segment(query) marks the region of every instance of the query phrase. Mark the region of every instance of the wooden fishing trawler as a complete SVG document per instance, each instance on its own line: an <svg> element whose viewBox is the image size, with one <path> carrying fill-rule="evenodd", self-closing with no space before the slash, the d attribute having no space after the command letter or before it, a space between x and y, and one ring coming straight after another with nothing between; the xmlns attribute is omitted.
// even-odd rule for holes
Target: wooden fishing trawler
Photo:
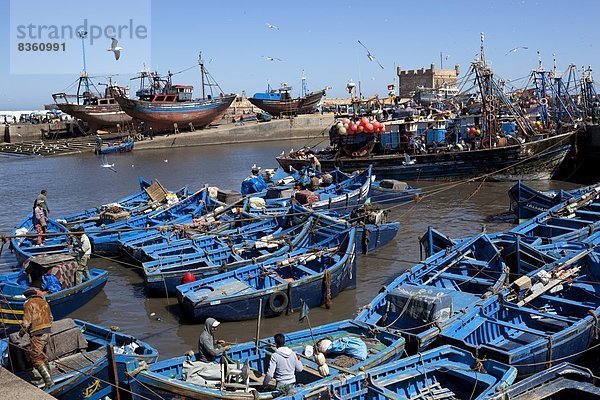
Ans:
<svg viewBox="0 0 600 400"><path fill-rule="evenodd" d="M473 63L469 73L479 91L470 96L471 103L454 105L462 111L454 118L441 113L430 119L410 118L383 123L365 118L341 120L330 129L330 146L322 150L306 148L276 158L284 169L291 167L298 169L313 162L315 155L323 168L330 169L337 167L345 171L363 169L372 164L374 174L381 178L404 180L447 180L480 177L496 180L531 179L548 179L554 176L572 148L576 134L582 125L581 119L573 109L561 88L561 82L541 67L533 72L536 86L533 91L506 96L485 59L482 44L481 59ZM531 113L531 104L535 105L535 113Z"/></svg>
<svg viewBox="0 0 600 400"><path fill-rule="evenodd" d="M100 129L114 128L118 126L123 127L133 119L123 111L115 99L114 94L116 90L127 92L126 87L113 86L111 79L102 93L98 90L85 72L84 72L78 81L76 94L71 95L64 92L52 94L54 100L57 107L62 111L86 123L88 128L82 127L86 132L93 133Z"/></svg>
<svg viewBox="0 0 600 400"><path fill-rule="evenodd" d="M272 89L269 85L265 93L255 93L253 97L248 99L250 103L274 116L308 114L315 112L319 103L325 94L326 90L324 89L314 92L308 92L306 85L306 78L302 77L302 92L300 97L292 98L292 87L282 82L280 89Z"/></svg>
<svg viewBox="0 0 600 400"><path fill-rule="evenodd" d="M202 79L202 99L193 99L193 86L185 85L173 85L172 80L174 73L168 72L166 78L155 73L144 70L135 79L140 79L140 88L136 93L138 100L130 99L124 91L118 91L115 97L120 106L129 116L146 124L145 128L152 128L156 131L165 130L176 130L190 127L201 128L222 117L235 98L236 94L225 94L207 71L201 58L199 62ZM212 87L218 88L220 94L214 95ZM210 88L210 94L206 94L206 87Z"/></svg>

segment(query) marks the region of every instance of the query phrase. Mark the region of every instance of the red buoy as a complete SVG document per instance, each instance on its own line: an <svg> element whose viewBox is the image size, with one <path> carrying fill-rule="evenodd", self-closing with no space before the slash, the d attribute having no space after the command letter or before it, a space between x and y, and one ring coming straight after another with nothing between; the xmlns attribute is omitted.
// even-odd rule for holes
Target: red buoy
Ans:
<svg viewBox="0 0 600 400"><path fill-rule="evenodd" d="M184 274L182 281L183 284L191 283L196 281L195 275L193 273L189 273L189 272Z"/></svg>

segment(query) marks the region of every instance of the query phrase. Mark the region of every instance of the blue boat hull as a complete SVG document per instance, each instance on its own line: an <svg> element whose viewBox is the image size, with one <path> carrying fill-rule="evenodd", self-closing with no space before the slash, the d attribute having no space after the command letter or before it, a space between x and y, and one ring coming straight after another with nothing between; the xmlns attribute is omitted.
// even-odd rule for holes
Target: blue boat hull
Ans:
<svg viewBox="0 0 600 400"><path fill-rule="evenodd" d="M289 310L296 310L301 308L303 302L310 308L321 306L326 303L326 288L322 273L318 276L303 279L296 284L291 283L285 288L280 288L256 293L231 299L224 299L208 303L200 304L190 301L189 297L184 297L178 290L178 299L184 315L191 320L200 321L210 317L225 321L238 321L258 318L260 300L262 299L262 306L261 311L263 317L276 317ZM343 266L331 274L330 294L332 299L343 290L356 287L356 258L351 255L345 262ZM274 310L269 305L271 297L283 290L290 303L285 310Z"/></svg>
<svg viewBox="0 0 600 400"><path fill-rule="evenodd" d="M550 179L558 169L560 165L571 149L571 145L575 131L523 144L496 148L457 152L444 152L413 156L414 164L404 165L405 158L404 154L386 155L371 155L359 158L343 157L337 158L334 152L317 156L323 169L331 169L338 167L344 171L352 171L365 168L369 165L373 165L373 172L379 178L402 180L450 180L476 177L491 174L486 179L501 180L532 179ZM286 156L276 157L280 165L287 170L290 166L298 170L310 162L306 160Z"/></svg>
<svg viewBox="0 0 600 400"><path fill-rule="evenodd" d="M556 399L566 395L573 399L596 399L600 398L600 383L590 370L570 363L562 363L525 379L511 386L492 398L494 400L533 400Z"/></svg>
<svg viewBox="0 0 600 400"><path fill-rule="evenodd" d="M129 141L115 146L103 147L96 147L94 150L95 154L106 154L119 153L130 152L133 150L134 146L134 142L133 141Z"/></svg>
<svg viewBox="0 0 600 400"><path fill-rule="evenodd" d="M363 254L367 254L387 244L396 237L400 227L399 222L391 222L393 223L375 224L369 224L357 227L356 234L356 246Z"/></svg>
<svg viewBox="0 0 600 400"><path fill-rule="evenodd" d="M54 319L61 319L78 309L89 301L94 297L102 290L106 283L108 278L108 272L99 270L89 270L92 275L92 279L81 284L65 290L47 295L46 298L51 308ZM17 298L10 296L2 296L0 299L0 317L2 325L0 337L4 337L9 334L18 330L22 319L25 298Z"/></svg>
<svg viewBox="0 0 600 400"><path fill-rule="evenodd" d="M93 399L117 398L116 379L122 396L127 396L129 389L130 378L127 374L127 364L134 361L152 363L158 359L158 351L147 344L136 339L129 335L79 320L74 320L76 327L80 329L87 342L85 353L79 353L80 348L73 354L68 353L55 360L50 360L51 371L56 384L46 391L56 398L77 400L82 398ZM15 368L14 372L31 382L32 378L31 364L27 361L23 366L22 349L9 348L8 339L3 339L0 343L0 354L5 367L10 369ZM112 373L112 367L108 358L107 346L112 345L115 349L133 342L138 345L138 353L124 353L114 352L114 359L116 370L116 378ZM76 362L66 360L74 357L80 359ZM14 363L10 357L15 357Z"/></svg>
<svg viewBox="0 0 600 400"><path fill-rule="evenodd" d="M486 399L505 386L510 385L516 378L516 370L492 360L479 361L481 367L477 369L478 360L469 353L450 346L442 346L411 357L400 359L368 370L361 374L340 379L332 379L328 384L318 388L308 389L293 396L292 400L331 400L335 399L356 400L424 399Z"/></svg>
<svg viewBox="0 0 600 400"><path fill-rule="evenodd" d="M363 370L372 368L400 358L403 354L404 342L402 336L380 330L374 331L367 325L351 320L345 320L285 334L287 346L300 354L306 345L310 345L323 338L333 339L354 337L363 340L369 349L366 359L360 360L346 368L358 374ZM134 399L217 399L226 400L255 399L252 392L232 391L197 385L182 380L181 365L186 357L177 357L156 363L137 375L131 385ZM249 366L259 375L265 371L268 364L268 359L272 351L273 338L258 341L258 349L255 341L233 345L227 354L232 360L249 360ZM317 387L340 376L342 372L335 360L336 355L332 354L328 358L330 376L323 378L312 372L307 372L308 368L315 371L316 365L312 358L305 358L303 362L305 371L296 375L298 386L293 391L298 392L309 387ZM274 393L267 391L257 392L258 399L265 400L273 398Z"/></svg>

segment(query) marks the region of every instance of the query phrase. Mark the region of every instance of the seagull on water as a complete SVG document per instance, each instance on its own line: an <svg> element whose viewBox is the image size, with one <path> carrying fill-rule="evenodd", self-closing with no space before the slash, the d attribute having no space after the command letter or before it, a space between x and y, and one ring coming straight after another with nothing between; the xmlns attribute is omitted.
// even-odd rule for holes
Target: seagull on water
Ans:
<svg viewBox="0 0 600 400"><path fill-rule="evenodd" d="M368 48L359 40L358 39L358 43L367 51L367 57L368 57L370 61L376 61L381 68L384 69L383 65L379 62L376 57L372 55Z"/></svg>
<svg viewBox="0 0 600 400"><path fill-rule="evenodd" d="M118 41L117 39L113 37L111 43L111 47L106 51L112 51L114 54L116 60L119 60L121 50L125 50L122 48L124 47L118 46Z"/></svg>
<svg viewBox="0 0 600 400"><path fill-rule="evenodd" d="M524 46L518 46L520 47L516 47L508 51L505 55L505 56L511 54L511 53L515 53L520 50L526 50L529 48Z"/></svg>
<svg viewBox="0 0 600 400"><path fill-rule="evenodd" d="M261 56L264 58L268 61L284 61L281 59L276 57L268 56Z"/></svg>
<svg viewBox="0 0 600 400"><path fill-rule="evenodd" d="M108 162L105 155L103 153L102 158L101 168L106 168L116 173L117 172L115 168L114 167L115 164L114 163L110 164Z"/></svg>
<svg viewBox="0 0 600 400"><path fill-rule="evenodd" d="M279 30L279 27L269 23L266 23L267 28L272 29Z"/></svg>

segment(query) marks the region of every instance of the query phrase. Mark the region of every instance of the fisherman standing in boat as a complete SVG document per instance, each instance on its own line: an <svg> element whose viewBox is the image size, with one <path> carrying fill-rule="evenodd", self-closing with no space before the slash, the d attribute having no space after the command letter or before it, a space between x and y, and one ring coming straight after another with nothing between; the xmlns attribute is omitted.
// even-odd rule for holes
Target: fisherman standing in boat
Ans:
<svg viewBox="0 0 600 400"><path fill-rule="evenodd" d="M204 329L199 338L198 345L198 351L197 360L206 363L215 362L217 356L225 351L231 350L229 345L219 348L215 348L215 344L222 345L226 342L219 340L215 341L214 337L214 333L220 324L220 322L213 318L206 318Z"/></svg>
<svg viewBox="0 0 600 400"><path fill-rule="evenodd" d="M45 349L50 337L51 327L53 319L50 307L46 300L39 294L35 288L31 287L22 292L27 299L24 304L23 318L19 335L21 337L28 333L30 337L30 357L34 368L39 372L45 383L44 389L46 390L54 385L50 372L49 359L45 351Z"/></svg>
<svg viewBox="0 0 600 400"><path fill-rule="evenodd" d="M47 190L43 189L45 190L41 190L40 195L38 195L34 203L33 209L34 208L38 205L42 206L41 207L44 211L47 217L50 211L48 206L47 203Z"/></svg>
<svg viewBox="0 0 600 400"><path fill-rule="evenodd" d="M45 239L45 235L47 231L47 222L48 218L45 212L40 204L36 204L34 208L32 220L35 229L38 234L36 243L39 247L42 245Z"/></svg>
<svg viewBox="0 0 600 400"><path fill-rule="evenodd" d="M83 279L84 275L87 281L91 279L87 265L88 262L91 256L91 245L90 241L88 237L84 232L84 227L76 227L73 231L77 240L77 253L76 257L79 265L75 277L75 284L77 285L83 283ZM68 246L73 247L72 244Z"/></svg>
<svg viewBox="0 0 600 400"><path fill-rule="evenodd" d="M274 339L276 350L270 357L269 366L263 382L263 387L268 387L270 381L273 377L276 382L276 390L284 395L288 394L291 389L296 382L295 372L303 372L303 366L299 356L291 349L285 346L285 336L280 333L274 335Z"/></svg>

